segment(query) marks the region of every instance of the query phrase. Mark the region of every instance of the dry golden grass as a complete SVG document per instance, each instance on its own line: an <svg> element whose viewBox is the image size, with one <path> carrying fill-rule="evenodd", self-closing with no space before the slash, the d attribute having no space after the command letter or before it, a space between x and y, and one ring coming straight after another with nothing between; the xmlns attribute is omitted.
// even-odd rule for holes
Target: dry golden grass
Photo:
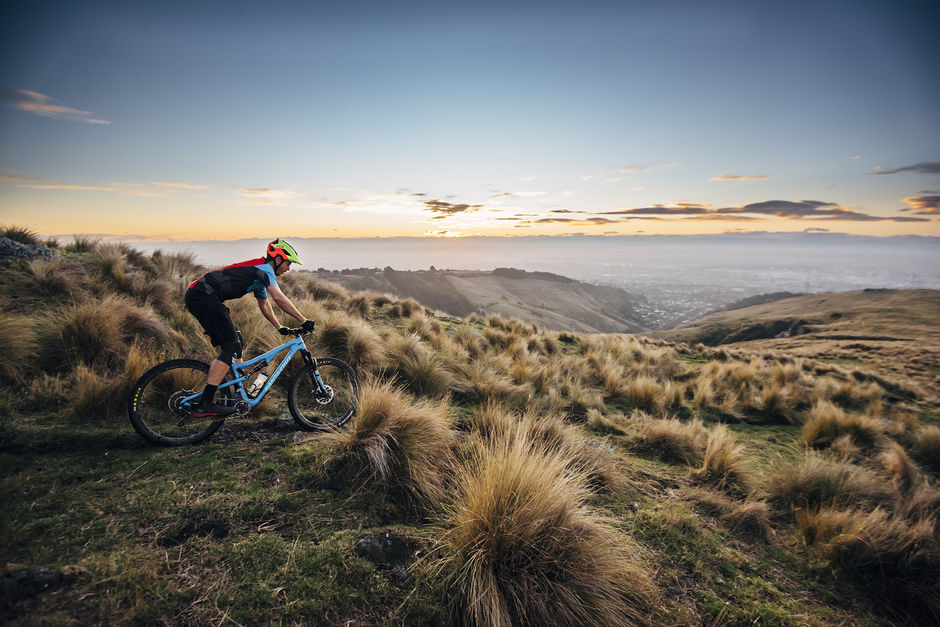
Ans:
<svg viewBox="0 0 940 627"><path fill-rule="evenodd" d="M920 481L920 470L901 445L893 441L887 441L878 459L886 475L902 495L909 494Z"/></svg>
<svg viewBox="0 0 940 627"><path fill-rule="evenodd" d="M840 408L828 401L818 401L809 412L809 416L801 431L802 439L810 446L820 448L828 446L844 435L850 436L854 444L865 449L870 449L878 445L884 438L884 426L882 421L871 417L857 414L848 414Z"/></svg>
<svg viewBox="0 0 940 627"><path fill-rule="evenodd" d="M47 296L74 296L78 294L87 276L81 264L61 257L57 257L50 260L36 259L30 262L29 267L36 283L35 292Z"/></svg>
<svg viewBox="0 0 940 627"><path fill-rule="evenodd" d="M328 463L342 466L361 479L367 478L383 486L399 490L410 500L421 505L431 507L438 505L446 495L445 488L454 435L452 424L445 405L424 400L416 400L392 383L369 380L363 382L357 411L348 429L325 434L320 437L329 450Z"/></svg>
<svg viewBox="0 0 940 627"><path fill-rule="evenodd" d="M911 450L915 456L923 465L931 470L935 473L940 473L940 427L932 425L921 428L916 434L916 439Z"/></svg>
<svg viewBox="0 0 940 627"><path fill-rule="evenodd" d="M650 578L631 553L631 542L583 508L588 494L585 478L570 466L568 456L522 437L513 439L500 438L481 448L457 474L457 497L448 510L445 553L440 566L453 592L452 610L455 621L479 626L538 625L641 625L658 595Z"/></svg>
<svg viewBox="0 0 940 627"><path fill-rule="evenodd" d="M897 490L877 473L867 468L848 463L828 461L816 455L810 455L800 464L787 464L777 467L770 478L767 488L769 502L781 512L827 506L842 507L866 505L891 505L897 501Z"/></svg>
<svg viewBox="0 0 940 627"><path fill-rule="evenodd" d="M775 534L771 521L770 508L768 504L762 501L747 501L736 505L728 512L722 515L720 519L732 530L761 538L768 542L772 540Z"/></svg>
<svg viewBox="0 0 940 627"><path fill-rule="evenodd" d="M27 373L31 370L30 363L33 352L35 348L33 340L33 323L28 317L8 313L0 312L0 344L3 348L4 359L0 359L0 382L17 382L24 381Z"/></svg>
<svg viewBox="0 0 940 627"><path fill-rule="evenodd" d="M44 370L52 372L65 370L80 363L101 368L122 363L127 347L136 340L154 343L162 347L184 344L182 336L172 330L150 311L141 308L128 298L109 294L101 298L82 301L47 313L37 322L37 364Z"/></svg>
<svg viewBox="0 0 940 627"><path fill-rule="evenodd" d="M412 393L433 398L442 398L451 393L456 383L455 376L443 357L437 352L428 348L417 334L412 333L404 336L392 334L387 338L386 373L393 376L408 388Z"/></svg>
<svg viewBox="0 0 940 627"><path fill-rule="evenodd" d="M386 351L384 343L371 326L362 320L339 311L321 312L317 321L317 342L325 354L343 360L359 372L365 374L377 372L386 362Z"/></svg>
<svg viewBox="0 0 940 627"><path fill-rule="evenodd" d="M824 508L819 510L807 509L797 512L796 518L800 533L820 560L868 588L877 598L904 606L914 620L922 624L938 624L940 620L940 547L935 536L937 521L934 517L912 521L895 516L880 508L869 511Z"/></svg>
<svg viewBox="0 0 940 627"><path fill-rule="evenodd" d="M751 489L753 479L747 468L744 447L738 443L725 425L721 424L716 426L709 432L702 465L692 472L693 479L732 493L745 494Z"/></svg>
<svg viewBox="0 0 940 627"><path fill-rule="evenodd" d="M637 453L674 463L691 464L696 463L704 454L709 434L699 419L688 422L683 422L677 419L652 419L638 414L636 418L630 420L628 426L630 433L630 447Z"/></svg>

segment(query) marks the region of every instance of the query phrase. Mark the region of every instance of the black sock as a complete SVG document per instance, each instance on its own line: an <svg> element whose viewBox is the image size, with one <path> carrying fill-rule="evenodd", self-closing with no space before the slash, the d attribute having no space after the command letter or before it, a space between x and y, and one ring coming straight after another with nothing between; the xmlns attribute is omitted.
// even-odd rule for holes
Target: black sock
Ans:
<svg viewBox="0 0 940 627"><path fill-rule="evenodd" d="M214 395L217 389L217 386L207 384L202 395L201 406L207 407L212 404Z"/></svg>

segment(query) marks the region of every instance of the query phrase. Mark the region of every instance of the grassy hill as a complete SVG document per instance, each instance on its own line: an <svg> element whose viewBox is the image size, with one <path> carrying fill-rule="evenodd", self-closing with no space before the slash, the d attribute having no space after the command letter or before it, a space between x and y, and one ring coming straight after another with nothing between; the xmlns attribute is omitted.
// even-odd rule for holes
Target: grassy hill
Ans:
<svg viewBox="0 0 940 627"><path fill-rule="evenodd" d="M331 625L686 624L876 625L935 624L940 618L940 429L936 402L917 385L897 389L872 370L749 345L713 347L626 335L558 332L502 316L453 318L397 296L356 292L298 272L281 281L300 309L319 323L312 350L354 363L363 385L359 410L347 429L325 435L296 431L285 410L283 386L253 414L230 420L204 445L167 449L148 446L131 430L124 413L128 388L149 365L179 355L211 357L212 352L180 304L182 287L200 271L189 258L79 241L49 259L9 260L0 269L0 340L5 358L0 369L0 533L3 585L0 620L14 624L163 623L298 623ZM231 306L250 355L281 342L247 299Z"/></svg>
<svg viewBox="0 0 940 627"><path fill-rule="evenodd" d="M893 290L880 289L848 292L805 295L713 314L679 328L651 334L672 341L705 344L711 346L725 345L752 350L786 350L788 354L863 370L884 378L888 385L902 389L915 387L936 401L940 389L940 292L929 290Z"/></svg>
<svg viewBox="0 0 940 627"><path fill-rule="evenodd" d="M523 319L550 330L584 332L639 332L649 327L638 308L643 299L616 288L593 285L545 272L530 272L509 268L499 268L491 272L450 270L400 271L388 268L344 270L340 272L320 271L317 278L341 284L349 290L388 293L400 298L412 298L431 308L462 317L473 313Z"/></svg>

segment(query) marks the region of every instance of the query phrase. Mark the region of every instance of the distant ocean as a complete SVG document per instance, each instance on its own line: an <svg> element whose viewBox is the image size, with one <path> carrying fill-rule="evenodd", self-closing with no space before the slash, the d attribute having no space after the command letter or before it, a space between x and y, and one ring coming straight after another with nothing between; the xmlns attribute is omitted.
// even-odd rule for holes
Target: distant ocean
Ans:
<svg viewBox="0 0 940 627"><path fill-rule="evenodd" d="M782 291L799 292L844 291L867 288L940 289L940 237L905 236L880 238L829 234L782 234L760 233L704 236L633 236L625 237L583 236L549 237L385 238L367 239L289 238L305 262L301 269L392 268L397 270L444 269L489 270L499 267L514 267L531 271L547 271L591 283L611 285L644 295L670 310L679 309L694 313L756 294ZM193 252L206 266L218 266L262 255L267 239L193 242L128 241L132 246L148 252L157 249Z"/></svg>

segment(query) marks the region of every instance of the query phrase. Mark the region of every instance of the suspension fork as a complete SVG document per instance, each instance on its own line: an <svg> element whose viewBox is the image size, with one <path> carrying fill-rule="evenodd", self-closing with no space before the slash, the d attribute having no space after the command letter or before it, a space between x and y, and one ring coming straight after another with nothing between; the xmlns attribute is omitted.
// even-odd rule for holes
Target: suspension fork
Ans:
<svg viewBox="0 0 940 627"><path fill-rule="evenodd" d="M304 361L311 369L313 382L317 390L317 395L326 395L328 394L319 372L316 358L312 356L309 350L304 349L300 351Z"/></svg>

